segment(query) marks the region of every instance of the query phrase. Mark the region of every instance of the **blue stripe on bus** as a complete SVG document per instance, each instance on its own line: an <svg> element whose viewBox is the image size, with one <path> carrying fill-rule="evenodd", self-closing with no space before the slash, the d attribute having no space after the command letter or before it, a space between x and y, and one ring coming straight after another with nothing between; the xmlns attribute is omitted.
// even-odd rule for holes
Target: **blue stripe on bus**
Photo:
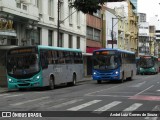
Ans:
<svg viewBox="0 0 160 120"><path fill-rule="evenodd" d="M94 51L94 52L99 51L104 51L105 50L112 51L112 50L121 52L126 53L135 54L135 52L125 50L117 49L113 48L115 49L109 48L102 48L104 49L99 49Z"/></svg>

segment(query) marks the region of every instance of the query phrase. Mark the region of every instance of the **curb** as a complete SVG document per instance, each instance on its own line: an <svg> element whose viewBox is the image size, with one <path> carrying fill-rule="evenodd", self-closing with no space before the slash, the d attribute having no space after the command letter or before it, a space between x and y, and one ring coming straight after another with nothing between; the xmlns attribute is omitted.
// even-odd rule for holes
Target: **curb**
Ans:
<svg viewBox="0 0 160 120"><path fill-rule="evenodd" d="M6 87L0 87L0 93L3 93L8 92L8 88Z"/></svg>

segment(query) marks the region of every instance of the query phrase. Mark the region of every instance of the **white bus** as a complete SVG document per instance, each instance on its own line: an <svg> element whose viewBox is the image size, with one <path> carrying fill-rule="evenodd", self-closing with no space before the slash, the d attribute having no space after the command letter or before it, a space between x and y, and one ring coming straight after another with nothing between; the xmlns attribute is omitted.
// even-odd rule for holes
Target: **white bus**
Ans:
<svg viewBox="0 0 160 120"><path fill-rule="evenodd" d="M16 89L14 88L20 89L36 87L42 87L47 86L51 89L54 89L55 85L70 83L75 86L77 81L82 79L84 74L83 71L83 61L82 54L81 50L77 49L71 49L67 48L55 47L45 46L39 45L37 46L20 47L13 49L9 50L7 54L7 65L8 89Z"/></svg>

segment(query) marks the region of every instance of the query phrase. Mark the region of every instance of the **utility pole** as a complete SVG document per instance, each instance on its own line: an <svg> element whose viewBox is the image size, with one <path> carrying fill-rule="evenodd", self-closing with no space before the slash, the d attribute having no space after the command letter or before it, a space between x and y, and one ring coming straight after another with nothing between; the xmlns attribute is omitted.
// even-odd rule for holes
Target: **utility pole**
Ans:
<svg viewBox="0 0 160 120"><path fill-rule="evenodd" d="M60 43L59 45L59 36L60 24L60 19L59 21L60 17L60 0L58 0L58 11L57 24L57 45L59 48Z"/></svg>
<svg viewBox="0 0 160 120"><path fill-rule="evenodd" d="M114 18L112 18L112 50L113 48L113 43L114 45L113 40L113 26Z"/></svg>

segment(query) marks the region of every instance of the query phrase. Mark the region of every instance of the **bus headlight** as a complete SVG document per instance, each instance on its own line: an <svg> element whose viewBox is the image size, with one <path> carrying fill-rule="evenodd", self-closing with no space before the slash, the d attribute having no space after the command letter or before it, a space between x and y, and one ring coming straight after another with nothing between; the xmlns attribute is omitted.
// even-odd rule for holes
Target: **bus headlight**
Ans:
<svg viewBox="0 0 160 120"><path fill-rule="evenodd" d="M96 75L98 73L94 72L93 71L93 75Z"/></svg>
<svg viewBox="0 0 160 120"><path fill-rule="evenodd" d="M116 71L115 74L118 75L118 73L120 72Z"/></svg>
<svg viewBox="0 0 160 120"><path fill-rule="evenodd" d="M152 70L155 70L155 68L152 68Z"/></svg>
<svg viewBox="0 0 160 120"><path fill-rule="evenodd" d="M39 77L41 76L37 76L37 79L41 78Z"/></svg>
<svg viewBox="0 0 160 120"><path fill-rule="evenodd" d="M14 81L10 78L9 77L8 81L13 83Z"/></svg>

